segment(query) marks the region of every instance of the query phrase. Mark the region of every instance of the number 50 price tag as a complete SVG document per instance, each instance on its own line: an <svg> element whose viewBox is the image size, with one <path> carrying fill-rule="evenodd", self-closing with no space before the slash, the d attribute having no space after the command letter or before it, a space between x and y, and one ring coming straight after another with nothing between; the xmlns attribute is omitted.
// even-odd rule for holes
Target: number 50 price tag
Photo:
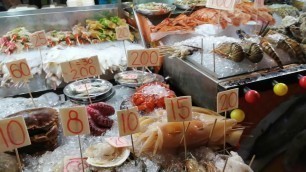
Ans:
<svg viewBox="0 0 306 172"><path fill-rule="evenodd" d="M191 97L189 96L182 96L184 97L170 98L166 98L165 100L168 122L179 122L188 121L192 120L192 104Z"/></svg>
<svg viewBox="0 0 306 172"><path fill-rule="evenodd" d="M122 136L133 134L139 132L140 128L139 123L139 119L138 108L136 107L132 107L134 108L119 111L117 112L117 116L119 128L119 135Z"/></svg>
<svg viewBox="0 0 306 172"><path fill-rule="evenodd" d="M26 81L32 78L33 78L33 76L26 60L27 59L23 59L15 61L6 63L6 65L9 71L10 75L11 76L14 83L22 81Z"/></svg>
<svg viewBox="0 0 306 172"><path fill-rule="evenodd" d="M21 116L17 116L17 117L0 120L0 152L3 152L22 147L30 145L31 143L26 125L23 117Z"/></svg>
<svg viewBox="0 0 306 172"><path fill-rule="evenodd" d="M238 108L239 98L238 88L230 90L229 90L221 92L220 91L217 95L217 113L220 113L234 109L236 109Z"/></svg>
<svg viewBox="0 0 306 172"><path fill-rule="evenodd" d="M72 136L77 135L90 134L90 130L89 125L87 114L85 106L76 106L78 107L64 108L60 109L60 115L63 131L65 136Z"/></svg>

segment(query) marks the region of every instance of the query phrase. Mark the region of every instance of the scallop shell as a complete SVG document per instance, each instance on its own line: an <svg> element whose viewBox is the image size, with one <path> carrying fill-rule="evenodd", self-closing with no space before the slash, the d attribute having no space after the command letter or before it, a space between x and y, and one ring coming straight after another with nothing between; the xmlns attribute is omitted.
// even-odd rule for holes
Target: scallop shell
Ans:
<svg viewBox="0 0 306 172"><path fill-rule="evenodd" d="M88 150L85 151L85 155L89 156L87 160L87 163L92 166L97 167L103 168L107 168L119 166L125 162L129 156L130 155L130 151L129 148L116 148L107 143L98 143L100 144L93 145L86 149ZM99 160L91 156L99 151L98 149L104 149L102 152L102 153L107 154L113 151L115 151L115 157L110 159L102 158L104 157L110 157L108 156L104 155L99 156L101 157ZM107 146L104 144L108 144ZM108 147L110 148L105 148Z"/></svg>
<svg viewBox="0 0 306 172"><path fill-rule="evenodd" d="M242 44L242 46L246 55L246 59L247 58L253 63L257 63L261 61L263 57L263 52L259 45L255 43L245 43L247 44Z"/></svg>
<svg viewBox="0 0 306 172"><path fill-rule="evenodd" d="M241 62L244 58L244 54L243 49L238 43L230 42L227 42L220 44L213 52L226 58L232 60L236 62Z"/></svg>

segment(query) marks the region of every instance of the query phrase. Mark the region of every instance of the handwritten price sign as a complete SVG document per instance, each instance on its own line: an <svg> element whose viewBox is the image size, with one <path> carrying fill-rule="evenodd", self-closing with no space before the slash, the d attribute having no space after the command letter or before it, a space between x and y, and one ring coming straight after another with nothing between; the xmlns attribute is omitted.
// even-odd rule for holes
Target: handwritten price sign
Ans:
<svg viewBox="0 0 306 172"><path fill-rule="evenodd" d="M48 43L45 33L45 32L43 29L42 31L38 31L30 35L30 41L33 46L37 48L37 47L46 46Z"/></svg>
<svg viewBox="0 0 306 172"><path fill-rule="evenodd" d="M233 11L235 7L236 1L237 0L207 0L206 5L206 7L211 8L223 10L228 10Z"/></svg>
<svg viewBox="0 0 306 172"><path fill-rule="evenodd" d="M22 81L26 81L32 78L33 78L33 76L26 60L27 59L22 59L15 61L6 63L6 67L8 68L10 75L14 83Z"/></svg>
<svg viewBox="0 0 306 172"><path fill-rule="evenodd" d="M130 33L129 26L120 26L122 27L117 27L115 28L116 34L116 39L119 40L125 40L130 39Z"/></svg>
<svg viewBox="0 0 306 172"><path fill-rule="evenodd" d="M112 137L104 139L111 145L118 148L124 147L128 147L131 146L131 143L123 137Z"/></svg>
<svg viewBox="0 0 306 172"><path fill-rule="evenodd" d="M237 109L238 107L239 101L238 88L230 90L229 90L221 92L220 91L217 95L217 112L220 113L234 109Z"/></svg>
<svg viewBox="0 0 306 172"><path fill-rule="evenodd" d="M103 73L102 72L99 65L99 61L97 56L95 56L88 58L84 58L67 62L64 62L60 64L62 70L64 81L67 82L74 81L74 80L86 78L100 75Z"/></svg>
<svg viewBox="0 0 306 172"><path fill-rule="evenodd" d="M192 120L192 104L191 97L189 96L182 96L184 97L170 98L166 98L165 101L166 108L168 120L168 122L177 122L188 121Z"/></svg>
<svg viewBox="0 0 306 172"><path fill-rule="evenodd" d="M119 135L122 136L133 134L139 132L140 128L139 123L139 119L138 108L136 107L132 107L134 108L118 111L117 112L117 116L119 128Z"/></svg>
<svg viewBox="0 0 306 172"><path fill-rule="evenodd" d="M264 7L264 0L255 0L254 3L255 8L260 8Z"/></svg>
<svg viewBox="0 0 306 172"><path fill-rule="evenodd" d="M17 117L0 120L0 152L3 152L22 147L30 145L31 143L26 125L23 117L21 116L17 116Z"/></svg>
<svg viewBox="0 0 306 172"><path fill-rule="evenodd" d="M72 136L77 135L90 134L90 130L89 125L87 114L85 106L76 106L78 107L64 108L60 109L60 114L62 125L63 131L65 136Z"/></svg>
<svg viewBox="0 0 306 172"><path fill-rule="evenodd" d="M128 67L139 67L154 66L158 66L160 65L159 50L158 48L151 48L153 49L135 50L128 50Z"/></svg>
<svg viewBox="0 0 306 172"><path fill-rule="evenodd" d="M65 157L64 160L64 172L83 172L82 166L82 162L83 160L84 167L84 171L85 171L89 170L89 166L86 161L87 158L85 158L81 159L80 157Z"/></svg>

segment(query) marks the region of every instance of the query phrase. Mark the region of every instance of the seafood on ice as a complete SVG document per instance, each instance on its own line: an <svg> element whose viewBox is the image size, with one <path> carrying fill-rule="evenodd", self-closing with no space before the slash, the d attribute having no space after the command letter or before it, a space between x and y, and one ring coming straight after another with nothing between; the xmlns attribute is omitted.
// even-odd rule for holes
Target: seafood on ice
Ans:
<svg viewBox="0 0 306 172"><path fill-rule="evenodd" d="M86 149L85 154L88 158L87 161L87 163L95 167L104 167L106 168L118 166L125 162L129 156L130 152L131 151L127 148L116 148L106 142L102 142L91 146Z"/></svg>
<svg viewBox="0 0 306 172"><path fill-rule="evenodd" d="M217 169L217 171L222 171L225 165L225 167L224 172L253 172L253 170L248 165L244 163L243 159L238 155L238 153L232 151L231 150L230 155L217 155L215 159L215 165ZM227 158L227 163L226 161Z"/></svg>
<svg viewBox="0 0 306 172"><path fill-rule="evenodd" d="M134 135L134 143L138 154L145 153L151 153L156 154L157 152L164 151L172 150L183 147L183 143L182 141L183 135L183 131L184 127L182 122L167 122L167 114L165 110L161 109L157 109L148 116L140 117L140 132L135 134ZM185 134L186 138L186 143L188 147L195 147L202 146L208 144L208 146L217 146L223 144L224 137L224 133L223 129L225 124L226 142L227 143L233 146L237 146L243 131L243 127L240 126L241 130L232 130L239 125L237 125L237 121L233 119L228 119L224 122L224 117L204 114L195 112L193 112L193 120L189 122L185 122L187 127ZM212 128L214 128L210 138L209 138ZM217 121L214 127L214 120L218 120Z"/></svg>
<svg viewBox="0 0 306 172"><path fill-rule="evenodd" d="M244 58L244 52L242 46L241 47L238 43L232 42L225 42L221 44L217 46L218 47L214 49L213 52L224 57L228 59L230 59L236 62L241 62Z"/></svg>

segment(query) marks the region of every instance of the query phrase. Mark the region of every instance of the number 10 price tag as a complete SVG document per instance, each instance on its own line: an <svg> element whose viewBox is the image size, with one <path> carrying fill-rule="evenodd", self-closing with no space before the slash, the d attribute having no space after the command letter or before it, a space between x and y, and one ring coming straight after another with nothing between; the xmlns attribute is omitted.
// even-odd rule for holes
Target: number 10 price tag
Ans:
<svg viewBox="0 0 306 172"><path fill-rule="evenodd" d="M0 120L0 152L10 151L11 150L30 145L31 143L26 125L23 117L21 116L17 116L17 117Z"/></svg>
<svg viewBox="0 0 306 172"><path fill-rule="evenodd" d="M33 76L26 60L27 59L23 59L15 61L6 63L6 67L8 68L10 75L14 83L16 83L22 81L26 81L32 78L33 78Z"/></svg>
<svg viewBox="0 0 306 172"><path fill-rule="evenodd" d="M217 113L220 113L234 109L237 109L238 107L239 101L238 88L230 90L229 90L221 92L220 91L217 95Z"/></svg>
<svg viewBox="0 0 306 172"><path fill-rule="evenodd" d="M90 134L89 122L88 121L87 112L85 106L76 106L78 107L64 108L60 109L60 115L63 131L65 136L73 136L77 135Z"/></svg>
<svg viewBox="0 0 306 172"><path fill-rule="evenodd" d="M133 134L139 132L140 128L139 123L139 119L138 108L136 107L132 107L134 108L119 111L117 112L117 116L119 128L119 135L122 136Z"/></svg>
<svg viewBox="0 0 306 172"><path fill-rule="evenodd" d="M176 122L191 121L192 119L192 104L191 97L189 96L182 96L184 97L170 98L166 98L165 100L168 122Z"/></svg>

